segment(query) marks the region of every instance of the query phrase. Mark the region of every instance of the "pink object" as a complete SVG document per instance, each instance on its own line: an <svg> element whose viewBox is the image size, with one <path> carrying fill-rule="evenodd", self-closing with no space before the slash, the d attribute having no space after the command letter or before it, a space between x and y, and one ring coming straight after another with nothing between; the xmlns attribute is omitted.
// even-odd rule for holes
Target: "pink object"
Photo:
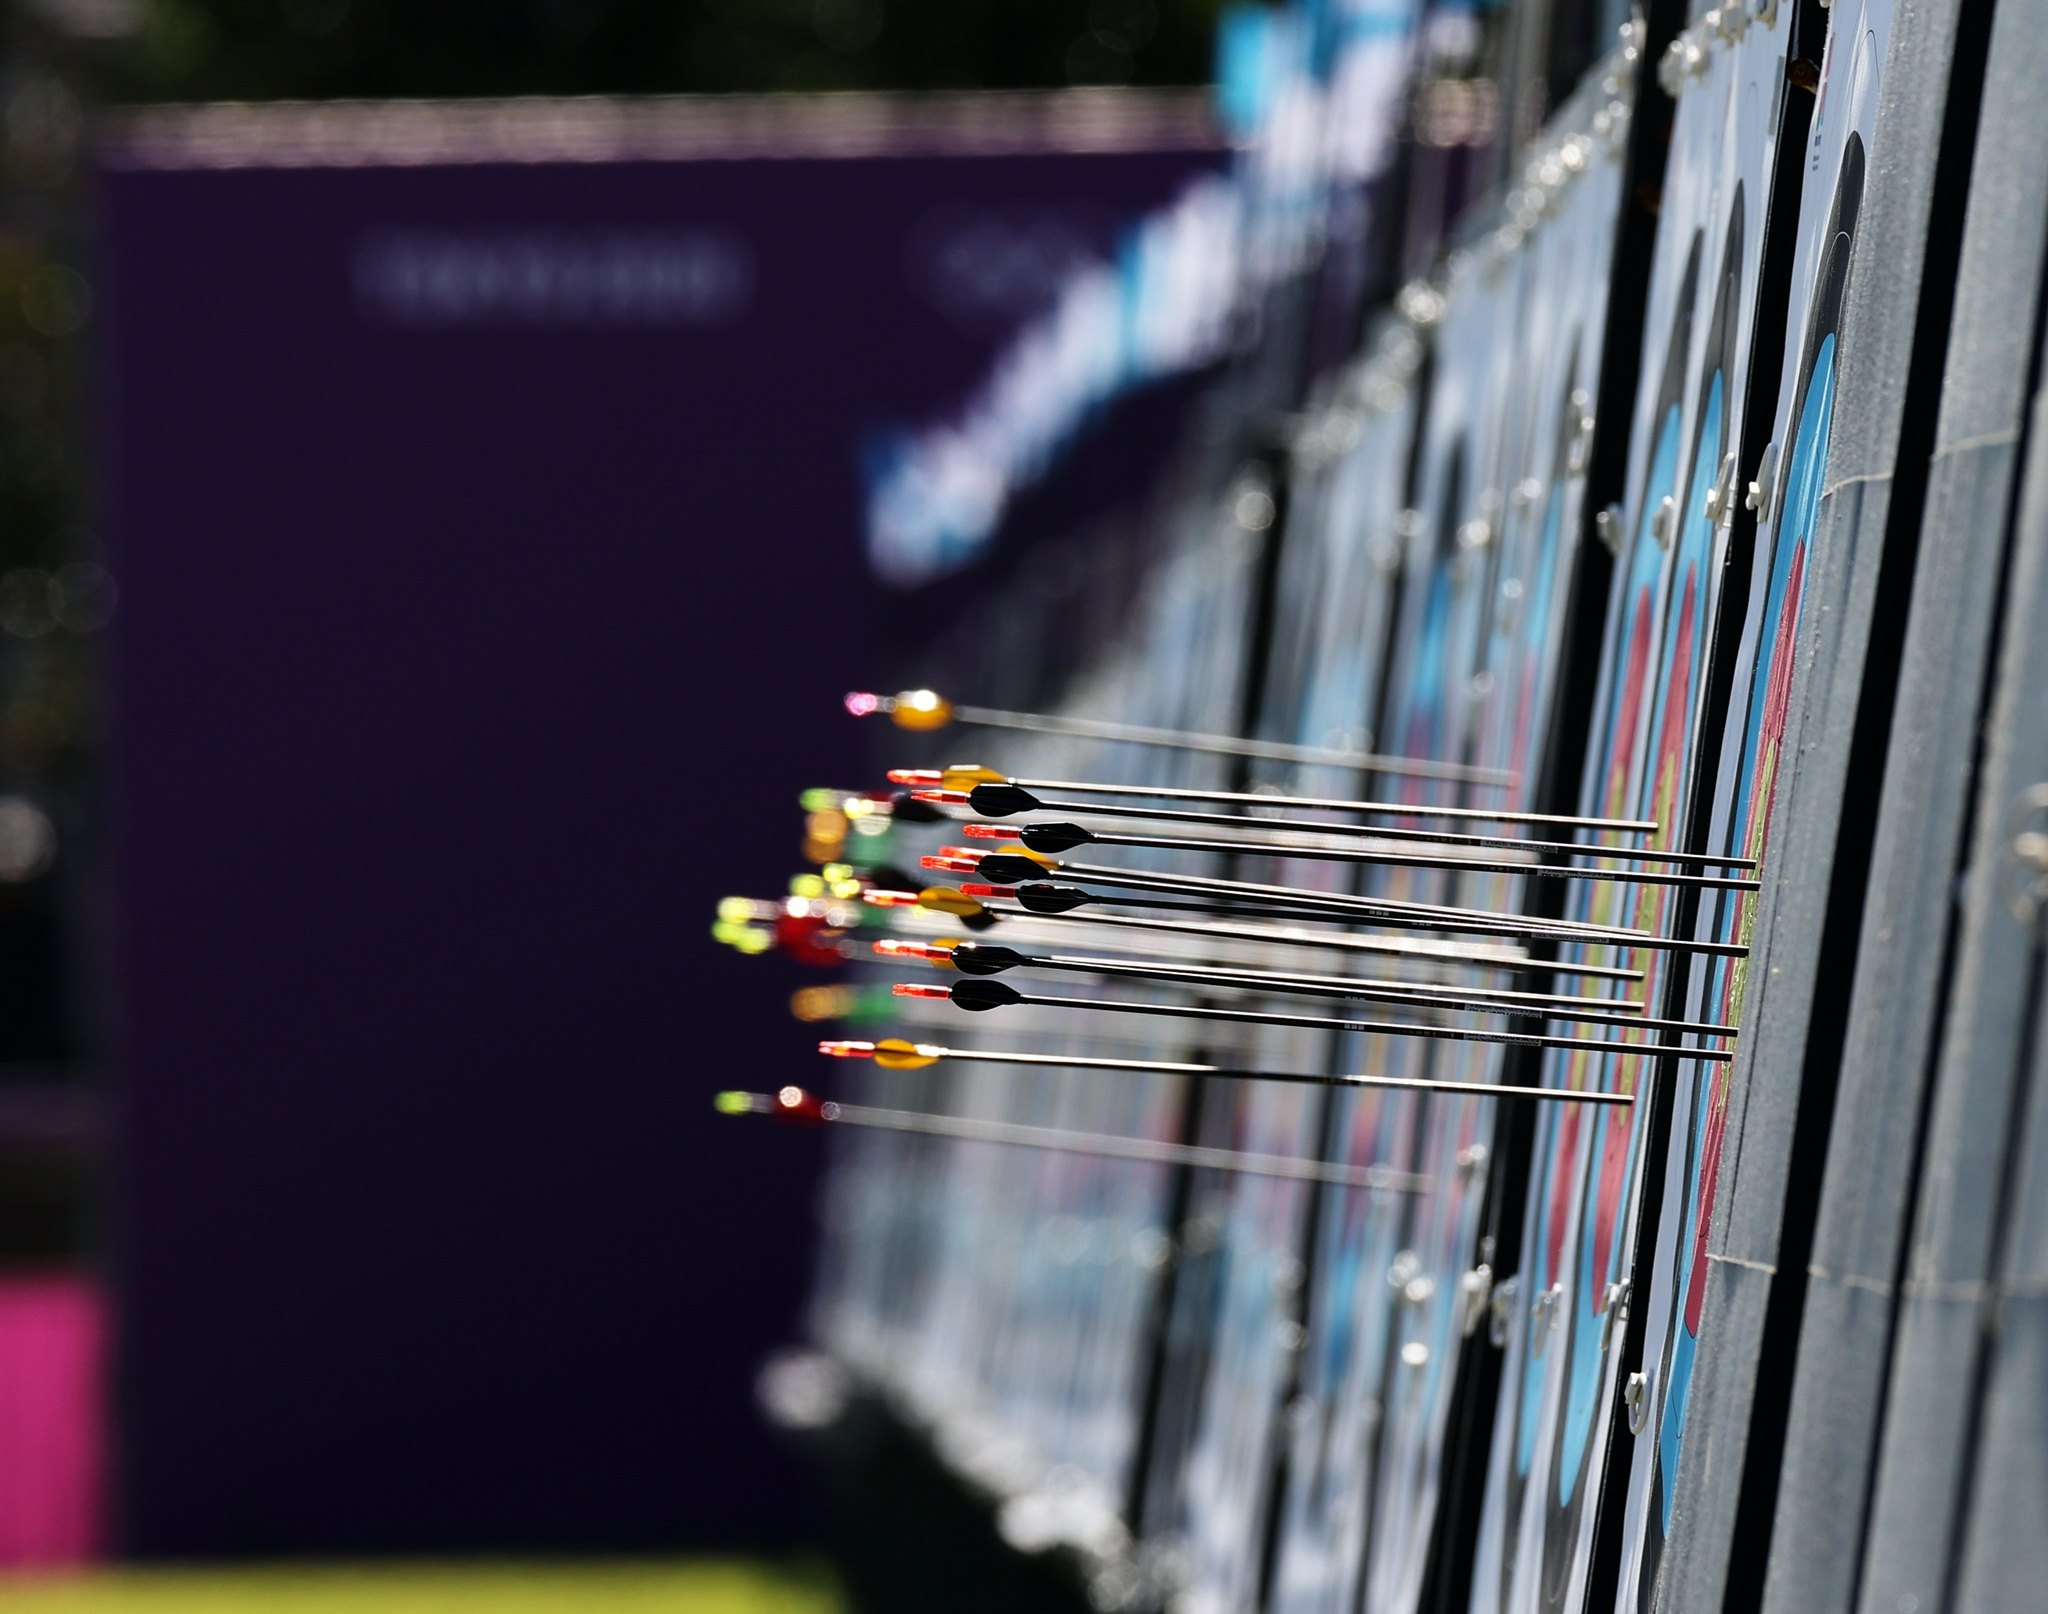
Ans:
<svg viewBox="0 0 2048 1614"><path fill-rule="evenodd" d="M108 1309L99 1285L81 1276L0 1277L0 1565L58 1565L84 1562L96 1556L104 1539L103 1485L105 1446L103 1371Z"/></svg>

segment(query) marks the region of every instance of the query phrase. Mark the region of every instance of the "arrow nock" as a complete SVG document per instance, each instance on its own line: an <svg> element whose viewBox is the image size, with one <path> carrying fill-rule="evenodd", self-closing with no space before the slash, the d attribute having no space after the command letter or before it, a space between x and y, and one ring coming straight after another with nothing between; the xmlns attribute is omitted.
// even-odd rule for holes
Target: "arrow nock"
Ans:
<svg viewBox="0 0 2048 1614"><path fill-rule="evenodd" d="M952 951L960 944L957 939L942 939L932 942L898 939L884 939L873 942L872 949L876 956L889 959L911 959L930 963L943 967L953 967Z"/></svg>
<svg viewBox="0 0 2048 1614"><path fill-rule="evenodd" d="M928 689L920 689L901 693L893 698L883 697L879 703L899 727L915 731L928 731L944 727L953 720L953 706L936 692Z"/></svg>
<svg viewBox="0 0 2048 1614"><path fill-rule="evenodd" d="M771 1113L775 1118L810 1125L819 1124L836 1116L837 1107L823 1102L816 1096L797 1086L789 1085L781 1088L773 1095Z"/></svg>

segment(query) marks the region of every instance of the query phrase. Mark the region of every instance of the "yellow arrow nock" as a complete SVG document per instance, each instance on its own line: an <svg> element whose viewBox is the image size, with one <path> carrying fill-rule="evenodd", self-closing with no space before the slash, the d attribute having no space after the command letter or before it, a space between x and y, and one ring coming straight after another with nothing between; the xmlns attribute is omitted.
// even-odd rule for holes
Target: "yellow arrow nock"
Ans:
<svg viewBox="0 0 2048 1614"><path fill-rule="evenodd" d="M890 715L897 726L916 731L936 730L950 723L953 716L953 705L929 688L900 693L895 699Z"/></svg>

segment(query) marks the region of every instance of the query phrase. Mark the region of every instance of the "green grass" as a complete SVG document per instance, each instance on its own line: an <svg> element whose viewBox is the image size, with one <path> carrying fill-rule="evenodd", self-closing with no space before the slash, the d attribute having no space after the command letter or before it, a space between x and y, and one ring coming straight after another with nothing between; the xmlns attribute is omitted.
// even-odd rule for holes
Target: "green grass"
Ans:
<svg viewBox="0 0 2048 1614"><path fill-rule="evenodd" d="M0 1603L9 1614L251 1614L279 1609L306 1614L583 1614L842 1614L843 1604L824 1571L727 1560L605 1562L351 1563L220 1568L124 1568L48 1576L10 1574L0 1578Z"/></svg>

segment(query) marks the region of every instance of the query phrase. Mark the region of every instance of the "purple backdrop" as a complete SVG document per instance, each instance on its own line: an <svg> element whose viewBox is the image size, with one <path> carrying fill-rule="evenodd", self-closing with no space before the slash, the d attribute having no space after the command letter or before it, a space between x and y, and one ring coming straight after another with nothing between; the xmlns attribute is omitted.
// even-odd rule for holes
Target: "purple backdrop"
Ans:
<svg viewBox="0 0 2048 1614"><path fill-rule="evenodd" d="M835 700L897 648L865 639L855 449L867 430L941 411L980 376L1004 329L920 285L932 232L983 203L1102 230L1167 197L1214 152L1183 150L727 161L273 168L112 162L104 180L110 552L123 595L114 630L115 987L112 1038L124 1089L119 1222L122 1528L129 1550L147 1555L778 1543L813 1526L800 1474L759 1425L749 1387L762 1353L792 1332L808 1272L816 1138L712 1116L718 1087L818 1079L810 1031L785 1013L794 967L738 957L707 939L715 899L737 889L772 894L796 865L801 787L857 779L860 737ZM366 245L426 229L442 244L544 240L572 257L593 243L703 230L749 282L697 325L617 304L601 329L554 294L485 289L439 326L364 311L350 277ZM1139 484L1164 432L1100 475L1105 499Z"/></svg>

